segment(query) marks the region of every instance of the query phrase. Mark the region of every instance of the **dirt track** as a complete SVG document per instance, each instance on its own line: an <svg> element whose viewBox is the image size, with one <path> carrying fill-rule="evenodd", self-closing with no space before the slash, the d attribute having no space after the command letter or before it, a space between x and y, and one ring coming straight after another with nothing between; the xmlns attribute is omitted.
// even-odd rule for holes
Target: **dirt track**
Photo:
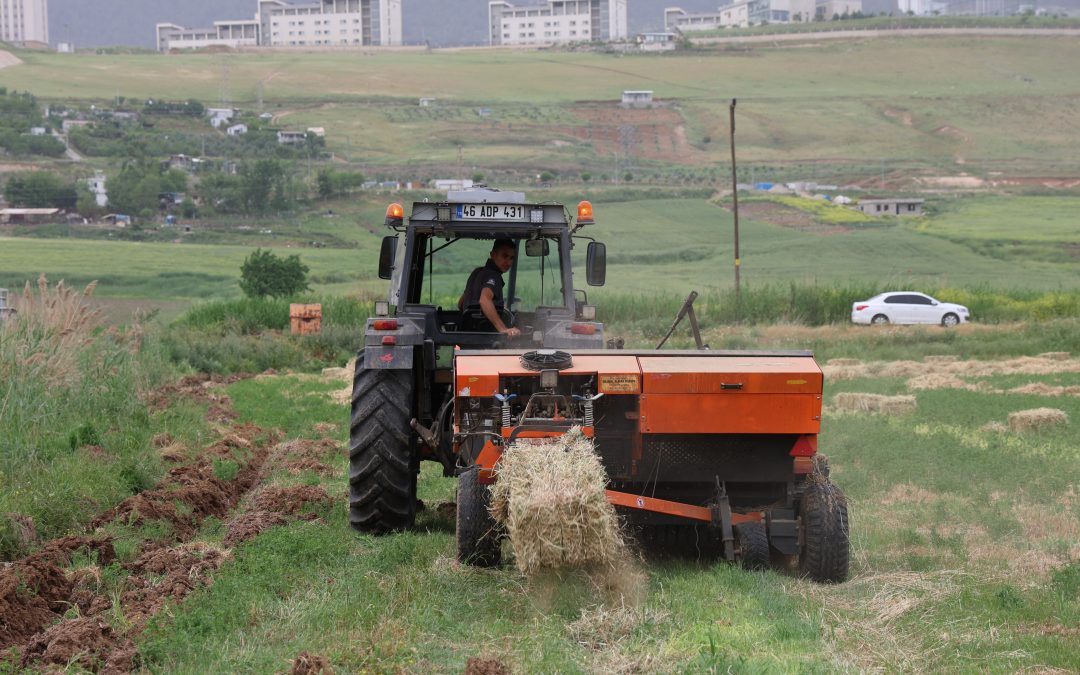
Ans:
<svg viewBox="0 0 1080 675"><path fill-rule="evenodd" d="M0 69L11 66L19 65L23 62L19 58L9 52L4 51L0 51Z"/></svg>
<svg viewBox="0 0 1080 675"><path fill-rule="evenodd" d="M164 460L176 464L156 487L127 499L93 519L87 536L71 536L47 542L35 553L0 568L0 654L14 647L16 664L35 670L75 665L96 672L128 672L139 666L133 640L167 602L178 603L197 588L211 584L213 573L233 556L230 548L266 530L298 518L310 520L314 515L297 515L306 504L330 502L323 488L311 486L279 487L261 485L272 470L321 455L334 441L296 441L277 444L277 434L249 424L233 424L213 443L193 453L185 452L168 438L154 439ZM156 393L148 403L152 406L165 406L179 396L211 403L208 417L220 422L235 420L228 397L215 391L217 383L196 375ZM139 550L125 562L118 561L113 536L104 528L115 523L134 526L153 522L168 524L168 535L161 539L138 541ZM192 541L205 519L213 516L226 522L228 531L222 546ZM215 465L224 461L239 464L236 475L227 481L215 474ZM120 633L109 619L115 601L130 624ZM103 571L116 563L128 575L111 588ZM77 553L91 564L71 565Z"/></svg>

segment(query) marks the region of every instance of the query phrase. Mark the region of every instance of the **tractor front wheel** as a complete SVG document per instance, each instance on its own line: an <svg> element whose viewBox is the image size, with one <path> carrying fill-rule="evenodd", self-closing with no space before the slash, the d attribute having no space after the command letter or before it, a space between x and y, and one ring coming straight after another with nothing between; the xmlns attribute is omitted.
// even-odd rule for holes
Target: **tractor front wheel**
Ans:
<svg viewBox="0 0 1080 675"><path fill-rule="evenodd" d="M824 477L817 477L803 495L801 506L801 526L803 530L803 543L799 556L799 573L821 583L840 583L848 578L850 544L848 514L846 500L841 490Z"/></svg>
<svg viewBox="0 0 1080 675"><path fill-rule="evenodd" d="M739 560L743 569L754 571L764 571L770 568L770 552L767 532L763 523L757 522L746 522L735 525L734 529L736 538L740 551Z"/></svg>
<svg viewBox="0 0 1080 675"><path fill-rule="evenodd" d="M456 523L457 555L459 562L480 567L497 567L501 560L501 550L497 526L489 511L490 499L490 492L487 487L478 482L479 467L472 467L459 475L457 484Z"/></svg>
<svg viewBox="0 0 1080 675"><path fill-rule="evenodd" d="M417 464L414 435L409 423L414 389L412 372L408 370L365 369L362 351L355 365L350 436L349 503L351 525L359 531L378 534L411 528L415 521Z"/></svg>

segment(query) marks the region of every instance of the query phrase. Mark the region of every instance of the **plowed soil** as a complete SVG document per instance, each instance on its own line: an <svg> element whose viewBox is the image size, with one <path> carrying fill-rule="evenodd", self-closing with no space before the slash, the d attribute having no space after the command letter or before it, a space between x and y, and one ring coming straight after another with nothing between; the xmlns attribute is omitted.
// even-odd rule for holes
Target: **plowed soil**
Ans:
<svg viewBox="0 0 1080 675"><path fill-rule="evenodd" d="M15 665L32 669L76 668L96 672L128 672L140 666L133 640L166 602L179 603L195 589L211 583L214 572L231 557L231 550L191 540L208 516L228 520L227 548L238 544L271 527L286 523L307 504L328 502L330 498L322 488L303 486L260 489L254 511L229 518L231 512L270 473L269 460L280 460L290 455L299 460L340 447L331 441L309 441L294 447L286 444L269 450L275 435L250 424L227 427L219 440L195 453L195 459L171 469L158 486L129 498L91 520L91 529L117 521L131 526L155 522L168 524L171 539L144 541L134 561L120 565L127 576L120 578L121 588L109 590L103 580L102 569L117 560L111 537L104 535L67 537L46 542L36 553L0 568L0 654L14 648ZM215 379L190 377L147 398L152 406L167 406L178 396L210 402L213 421L236 419L227 396L208 388L205 383L225 383L242 378ZM228 460L240 466L231 481L215 476L215 460ZM122 630L109 620L114 599L128 623ZM68 569L76 552L82 552L93 564L73 570ZM172 448L172 439L161 435L153 444L160 449Z"/></svg>

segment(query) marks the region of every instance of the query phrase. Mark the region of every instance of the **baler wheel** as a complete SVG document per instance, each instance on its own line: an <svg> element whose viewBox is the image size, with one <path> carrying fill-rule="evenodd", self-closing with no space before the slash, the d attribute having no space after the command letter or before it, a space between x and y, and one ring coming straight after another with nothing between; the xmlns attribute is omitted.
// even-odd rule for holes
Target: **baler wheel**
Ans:
<svg viewBox="0 0 1080 675"><path fill-rule="evenodd" d="M414 434L409 424L413 397L413 375L411 370L366 369L362 351L355 365L351 416L349 486L350 522L353 528L363 532L379 534L411 528L415 521L417 465Z"/></svg>
<svg viewBox="0 0 1080 675"><path fill-rule="evenodd" d="M737 541L740 550L739 555L740 564L744 569L752 571L764 571L770 568L770 553L767 533L764 524L756 522L739 523L734 528Z"/></svg>
<svg viewBox="0 0 1080 675"><path fill-rule="evenodd" d="M496 524L489 511L490 493L487 487L477 482L479 469L475 466L465 471L458 477L457 492L456 536L458 562L480 567L497 567L501 560L501 548Z"/></svg>
<svg viewBox="0 0 1080 675"><path fill-rule="evenodd" d="M850 537L846 499L839 488L826 479L817 477L810 485L803 496L801 504L801 524L804 542L799 557L799 573L821 583L840 583L847 579L849 571Z"/></svg>

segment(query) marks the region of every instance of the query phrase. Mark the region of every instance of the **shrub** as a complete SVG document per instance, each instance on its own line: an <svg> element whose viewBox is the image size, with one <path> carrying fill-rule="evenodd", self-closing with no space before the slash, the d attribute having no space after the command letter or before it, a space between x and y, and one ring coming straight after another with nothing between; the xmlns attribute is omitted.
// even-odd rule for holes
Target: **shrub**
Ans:
<svg viewBox="0 0 1080 675"><path fill-rule="evenodd" d="M280 297L287 297L310 289L306 278L309 268L300 261L299 255L294 254L282 259L269 250L264 251L260 248L247 257L241 268L240 287L249 298Z"/></svg>

